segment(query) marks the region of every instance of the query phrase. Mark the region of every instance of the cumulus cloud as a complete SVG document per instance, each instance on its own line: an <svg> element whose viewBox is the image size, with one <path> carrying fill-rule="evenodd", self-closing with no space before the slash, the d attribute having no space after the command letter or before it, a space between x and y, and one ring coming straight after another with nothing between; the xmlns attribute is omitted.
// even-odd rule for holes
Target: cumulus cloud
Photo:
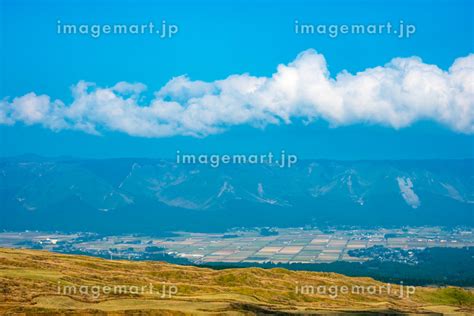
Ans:
<svg viewBox="0 0 474 316"><path fill-rule="evenodd" d="M154 97L144 104L142 94L147 87L140 83L120 82L111 87L99 87L94 84L81 81L72 88L73 100L69 105L59 100L52 100L49 96L30 93L12 100L6 99L0 102L0 124L10 125L20 122L29 125L38 124L53 130L72 129L98 134L106 130L122 132L135 136L150 137L163 137L179 135L204 136L221 132L235 125L248 124L258 127L274 124L289 124L297 119L309 122L319 119L328 121L333 127L359 123L378 124L394 128L402 128L421 120L431 120L446 126L455 131L470 134L474 132L474 54L458 58L446 72L435 65L425 64L419 57L395 58L385 65L368 69L354 74L344 71L333 77L329 73L325 57L313 50L307 50L298 55L292 63L279 65L271 77L257 77L246 74L232 75L224 79L211 82L192 80L186 76L180 76L172 79L158 91L154 92Z"/></svg>

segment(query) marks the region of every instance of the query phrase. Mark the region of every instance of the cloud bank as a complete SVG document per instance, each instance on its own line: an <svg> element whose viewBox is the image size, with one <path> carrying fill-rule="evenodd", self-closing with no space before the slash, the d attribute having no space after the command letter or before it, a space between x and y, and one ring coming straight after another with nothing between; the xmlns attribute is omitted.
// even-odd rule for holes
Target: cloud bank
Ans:
<svg viewBox="0 0 474 316"><path fill-rule="evenodd" d="M330 76L324 56L313 50L307 50L298 55L295 60L287 65L278 65L276 72L270 77L257 77L246 74L231 75L225 79L211 82L192 80L186 76L175 77L155 93L151 100L144 103L142 93L147 87L140 83L120 82L111 87L99 87L92 83L81 81L72 88L73 100L69 105L45 95L38 95L32 92L20 97L0 101L0 124L12 125L19 122L28 125L38 124L55 131L68 129L97 134L107 131L115 131L142 137L166 137L178 135L203 136L222 132L235 125L248 124L257 127L263 127L269 124L288 124L298 119L308 123L320 119L327 121L334 127L359 123L377 124L399 129L421 120L435 121L455 131L470 134L474 133L474 54L456 59L447 72L434 65L425 64L419 57L395 58L385 65L372 68L353 74L343 71L334 77Z"/></svg>

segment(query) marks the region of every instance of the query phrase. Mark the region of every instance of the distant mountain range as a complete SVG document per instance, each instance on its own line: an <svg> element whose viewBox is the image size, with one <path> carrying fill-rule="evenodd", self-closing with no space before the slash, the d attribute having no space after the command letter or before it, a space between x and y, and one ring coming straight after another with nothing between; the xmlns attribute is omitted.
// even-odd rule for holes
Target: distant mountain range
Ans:
<svg viewBox="0 0 474 316"><path fill-rule="evenodd" d="M76 230L106 232L157 232L167 230L218 231L237 226L365 225L474 225L474 160L333 161L329 160L304 160L289 168L281 168L275 165L221 165L218 169L205 165L184 165L161 159L106 159L100 160L65 158L52 159L34 156L0 158L0 229Z"/></svg>

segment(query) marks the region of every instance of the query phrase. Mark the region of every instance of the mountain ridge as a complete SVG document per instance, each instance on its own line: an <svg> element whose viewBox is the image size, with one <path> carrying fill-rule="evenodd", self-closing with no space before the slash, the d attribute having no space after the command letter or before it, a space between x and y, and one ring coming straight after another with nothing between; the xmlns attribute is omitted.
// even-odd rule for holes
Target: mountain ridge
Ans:
<svg viewBox="0 0 474 316"><path fill-rule="evenodd" d="M130 224L129 231L141 232L152 229L165 230L175 229L222 230L239 226L371 225L474 225L474 159L438 160L360 160L356 161L302 160L290 168L281 168L273 165L223 165L218 168L197 164L178 164L169 160L144 158L90 159L69 158L65 160L27 157L0 158L0 202L3 206L1 229L30 229L34 219L37 229L107 230L106 225L96 225L77 218L78 214L90 217L90 221L108 222L111 226L116 225L118 231ZM66 224L68 213L72 219Z"/></svg>

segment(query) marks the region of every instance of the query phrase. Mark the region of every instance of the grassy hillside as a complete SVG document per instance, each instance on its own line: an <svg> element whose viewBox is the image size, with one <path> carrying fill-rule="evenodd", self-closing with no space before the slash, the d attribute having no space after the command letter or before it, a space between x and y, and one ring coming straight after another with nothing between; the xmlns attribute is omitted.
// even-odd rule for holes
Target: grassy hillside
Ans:
<svg viewBox="0 0 474 316"><path fill-rule="evenodd" d="M399 297L399 285L394 285L390 293L380 287L387 285L369 278L355 278L333 273L299 272L282 269L267 270L255 268L216 270L154 262L112 261L92 257L64 255L41 251L9 249L0 249L0 313L5 314L19 313L32 315L57 313L62 314L109 314L113 315L134 314L189 314L194 315L209 314L218 315L263 314L278 313L285 314L300 313L305 314L371 312L474 314L474 297L473 292L455 288L445 288L441 289L417 287L414 295ZM365 293L353 293L354 286L364 289ZM373 289L378 289L375 293L369 294ZM344 285L349 291L344 293Z"/></svg>

